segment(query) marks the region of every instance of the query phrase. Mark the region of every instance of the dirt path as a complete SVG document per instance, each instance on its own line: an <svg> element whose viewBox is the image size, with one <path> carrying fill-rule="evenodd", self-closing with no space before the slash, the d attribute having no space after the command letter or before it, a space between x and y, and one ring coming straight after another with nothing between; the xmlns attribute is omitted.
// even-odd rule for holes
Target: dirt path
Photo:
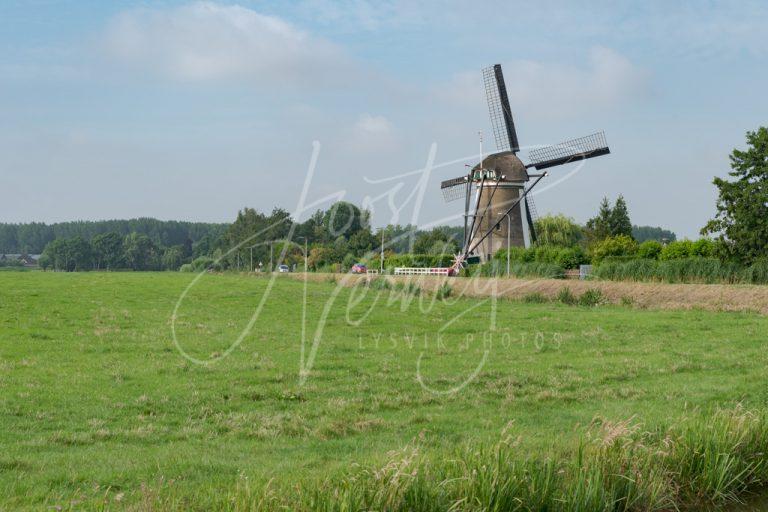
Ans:
<svg viewBox="0 0 768 512"><path fill-rule="evenodd" d="M634 306L644 308L681 309L699 308L708 310L751 311L768 314L768 285L675 284L628 282L563 280L548 279L528 280L509 278L470 278L422 276L382 276L390 282L413 282L423 290L434 291L445 282L452 286L452 296L488 296L494 294L500 297L519 299L533 293L539 293L553 300L561 290L567 286L575 294L580 294L589 289L599 289L610 302L617 303L630 300ZM313 281L334 281L352 286L367 277L347 274L319 274L309 273L307 278ZM290 274L296 279L304 279L304 273Z"/></svg>

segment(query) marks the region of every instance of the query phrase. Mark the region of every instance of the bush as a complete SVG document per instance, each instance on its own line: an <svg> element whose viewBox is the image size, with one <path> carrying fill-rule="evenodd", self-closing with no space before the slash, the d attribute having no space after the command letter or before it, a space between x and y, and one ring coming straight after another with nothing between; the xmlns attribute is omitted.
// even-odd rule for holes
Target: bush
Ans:
<svg viewBox="0 0 768 512"><path fill-rule="evenodd" d="M659 259L665 261L679 259L685 259L691 257L693 254L693 243L689 240L684 240L680 241L675 241L668 244L662 250Z"/></svg>
<svg viewBox="0 0 768 512"><path fill-rule="evenodd" d="M562 248L560 249L555 259L554 263L565 269L571 269L578 268L579 265L587 263L588 259L583 251L584 250L577 246L578 247Z"/></svg>
<svg viewBox="0 0 768 512"><path fill-rule="evenodd" d="M193 272L194 270L194 268L192 264L188 263L187 264L183 264L179 269L179 272Z"/></svg>
<svg viewBox="0 0 768 512"><path fill-rule="evenodd" d="M453 291L451 286L445 281L436 291L436 298L439 300L443 300L449 298L452 294Z"/></svg>
<svg viewBox="0 0 768 512"><path fill-rule="evenodd" d="M582 306L589 307L596 306L606 302L606 300L602 292L598 289L587 289L578 299L578 304Z"/></svg>
<svg viewBox="0 0 768 512"><path fill-rule="evenodd" d="M613 237L609 237L595 244L591 250L591 259L593 264L598 264L607 257L616 256L631 256L636 254L638 249L637 242L631 237L623 235Z"/></svg>
<svg viewBox="0 0 768 512"><path fill-rule="evenodd" d="M663 247L661 243L655 240L647 240L639 245L637 255L641 258L654 260L658 259L663 249Z"/></svg>
<svg viewBox="0 0 768 512"><path fill-rule="evenodd" d="M570 288L564 287L558 292L557 299L560 302L567 305L575 305L578 301L577 297L573 293Z"/></svg>
<svg viewBox="0 0 768 512"><path fill-rule="evenodd" d="M207 256L201 256L193 260L191 264L195 272L199 272L205 270L210 269L218 271L222 269L221 263L213 263L216 261L212 258Z"/></svg>
<svg viewBox="0 0 768 512"><path fill-rule="evenodd" d="M547 297L542 294L538 292L527 294L522 298L523 302L528 303L544 303L548 302Z"/></svg>
<svg viewBox="0 0 768 512"><path fill-rule="evenodd" d="M715 251L715 244L711 239L703 238L696 241L691 244L691 256L696 256L708 258L713 256Z"/></svg>

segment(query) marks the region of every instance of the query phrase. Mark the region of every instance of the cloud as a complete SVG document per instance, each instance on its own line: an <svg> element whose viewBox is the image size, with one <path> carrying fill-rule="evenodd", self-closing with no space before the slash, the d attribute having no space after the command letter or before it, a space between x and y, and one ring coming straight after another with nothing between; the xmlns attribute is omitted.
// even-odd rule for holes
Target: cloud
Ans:
<svg viewBox="0 0 768 512"><path fill-rule="evenodd" d="M390 132L392 128L391 124L384 116L373 116L367 113L361 115L356 124L356 129L361 133L375 135L386 134Z"/></svg>
<svg viewBox="0 0 768 512"><path fill-rule="evenodd" d="M650 92L650 78L648 72L636 66L628 59L612 49L594 46L589 53L586 63L580 66L570 64L550 63L528 60L521 60L503 64L506 85L513 111L526 111L551 118L565 118L604 108L613 108L645 96ZM446 86L437 88L436 96L447 102L462 106L476 108L485 102L481 73L477 71L457 73Z"/></svg>
<svg viewBox="0 0 768 512"><path fill-rule="evenodd" d="M109 22L104 35L104 46L109 56L120 64L151 71L170 78L186 81L242 79L257 83L275 83L312 84L318 81L337 81L339 74L349 66L348 60L341 48L329 41L312 35L277 17L261 14L245 7L207 2L198 2L169 9L137 9L122 12Z"/></svg>

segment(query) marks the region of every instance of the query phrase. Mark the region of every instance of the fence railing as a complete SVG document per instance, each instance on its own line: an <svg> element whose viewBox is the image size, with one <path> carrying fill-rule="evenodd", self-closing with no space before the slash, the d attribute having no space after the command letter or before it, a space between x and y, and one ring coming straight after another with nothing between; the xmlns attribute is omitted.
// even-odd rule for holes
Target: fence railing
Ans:
<svg viewBox="0 0 768 512"><path fill-rule="evenodd" d="M451 269L449 268L438 268L402 267L397 267L393 270L395 275L442 275L449 276Z"/></svg>

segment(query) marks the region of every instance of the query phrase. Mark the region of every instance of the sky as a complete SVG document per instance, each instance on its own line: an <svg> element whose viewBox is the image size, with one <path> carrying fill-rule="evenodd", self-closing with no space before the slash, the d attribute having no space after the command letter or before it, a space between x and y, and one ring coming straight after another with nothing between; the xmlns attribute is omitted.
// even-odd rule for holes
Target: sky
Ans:
<svg viewBox="0 0 768 512"><path fill-rule="evenodd" d="M715 211L714 177L727 175L731 150L744 146L746 132L768 123L768 5L765 1L703 2L438 2L343 0L200 2L170 1L4 0L0 4L0 222L88 220L149 216L164 219L228 222L245 206L267 212L279 205L301 217L340 198L371 208L374 223L459 224L462 204L443 202L438 183L460 175L479 158L481 133L484 153L495 151L480 69L502 63L524 161L529 149L604 130L612 153L577 165L556 167L535 191L538 214L562 213L582 223L595 214L601 198L626 197L633 223L671 228L680 237L694 237Z"/></svg>

